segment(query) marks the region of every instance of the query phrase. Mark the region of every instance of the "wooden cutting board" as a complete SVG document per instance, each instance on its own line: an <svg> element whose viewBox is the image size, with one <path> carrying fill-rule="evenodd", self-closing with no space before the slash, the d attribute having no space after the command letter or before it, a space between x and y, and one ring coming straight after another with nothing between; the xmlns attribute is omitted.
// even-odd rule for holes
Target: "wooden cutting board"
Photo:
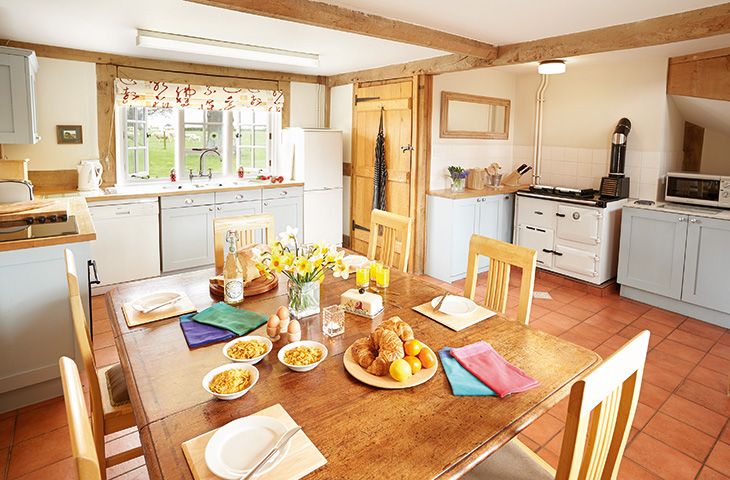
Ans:
<svg viewBox="0 0 730 480"><path fill-rule="evenodd" d="M55 215L67 215L67 202L64 200L45 200L43 201L29 201L0 204L0 223L8 223L12 222L23 221L28 217L33 217Z"/></svg>

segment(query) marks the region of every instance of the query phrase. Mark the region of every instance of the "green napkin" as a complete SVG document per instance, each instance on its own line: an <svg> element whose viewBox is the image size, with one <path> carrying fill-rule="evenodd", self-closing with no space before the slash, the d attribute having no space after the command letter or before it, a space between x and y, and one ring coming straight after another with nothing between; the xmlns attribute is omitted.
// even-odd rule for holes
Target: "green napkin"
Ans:
<svg viewBox="0 0 730 480"><path fill-rule="evenodd" d="M229 330L239 336L247 334L267 322L267 317L261 314L236 308L221 302L219 302L206 309L192 317L195 322Z"/></svg>

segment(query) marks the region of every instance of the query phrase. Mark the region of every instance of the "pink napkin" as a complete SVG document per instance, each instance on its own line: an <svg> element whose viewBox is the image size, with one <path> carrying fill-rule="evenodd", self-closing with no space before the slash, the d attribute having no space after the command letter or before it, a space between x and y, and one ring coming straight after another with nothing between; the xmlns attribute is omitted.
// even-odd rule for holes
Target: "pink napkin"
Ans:
<svg viewBox="0 0 730 480"><path fill-rule="evenodd" d="M482 340L473 344L451 350L451 354L462 366L495 392L502 398L513 393L523 392L537 386L539 382L508 362L487 343Z"/></svg>

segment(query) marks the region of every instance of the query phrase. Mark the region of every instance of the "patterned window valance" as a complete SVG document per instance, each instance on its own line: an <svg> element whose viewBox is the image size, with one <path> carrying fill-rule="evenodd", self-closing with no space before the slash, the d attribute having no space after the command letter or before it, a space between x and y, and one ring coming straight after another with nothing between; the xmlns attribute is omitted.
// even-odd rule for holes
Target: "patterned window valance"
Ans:
<svg viewBox="0 0 730 480"><path fill-rule="evenodd" d="M167 108L179 107L188 108L198 108L206 110L231 110L241 108L251 108L269 111L281 112L284 104L283 92L278 90L264 90L200 85L178 84L162 81L148 81L117 78L115 82L115 90L116 104L120 106L137 106Z"/></svg>

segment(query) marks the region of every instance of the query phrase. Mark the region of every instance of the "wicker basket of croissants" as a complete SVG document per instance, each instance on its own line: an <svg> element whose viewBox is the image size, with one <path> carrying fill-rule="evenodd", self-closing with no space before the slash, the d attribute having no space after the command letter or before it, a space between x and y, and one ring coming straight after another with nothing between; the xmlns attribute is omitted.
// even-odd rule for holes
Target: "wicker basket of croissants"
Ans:
<svg viewBox="0 0 730 480"><path fill-rule="evenodd" d="M415 339L412 328L406 322L395 316L383 322L367 337L360 338L354 342L351 348L351 353L355 361L369 373L378 376L386 375L392 362L405 357L403 342Z"/></svg>

